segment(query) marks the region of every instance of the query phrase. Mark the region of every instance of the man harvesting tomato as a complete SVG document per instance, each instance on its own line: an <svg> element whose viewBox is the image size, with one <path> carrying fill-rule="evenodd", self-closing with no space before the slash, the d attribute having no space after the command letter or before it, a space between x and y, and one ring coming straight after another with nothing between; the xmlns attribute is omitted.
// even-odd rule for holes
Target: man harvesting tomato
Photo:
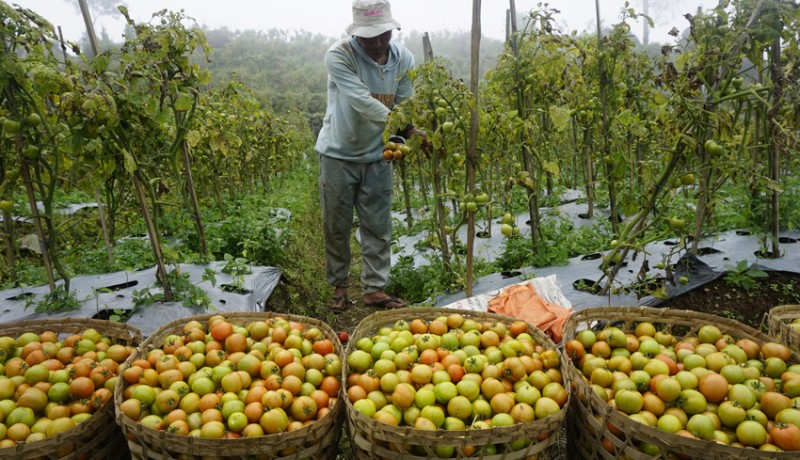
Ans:
<svg viewBox="0 0 800 460"><path fill-rule="evenodd" d="M391 220L392 164L383 159L384 143L382 137L390 109L413 95L413 87L406 74L414 65L413 56L407 48L391 40L393 29L400 29L400 24L393 19L389 2L378 0L355 0L352 6L353 22L346 30L348 37L334 43L327 51L324 59L328 72L328 96L326 112L315 148L319 155L322 216L327 265L327 281L335 288L330 308L335 311L345 310L350 303L347 293L351 255L350 240L354 208L358 214L363 266L361 278L364 289L363 303L381 308L398 308L404 306L404 301L387 294L384 290L389 278L391 259ZM417 133L409 126L403 138Z"/></svg>

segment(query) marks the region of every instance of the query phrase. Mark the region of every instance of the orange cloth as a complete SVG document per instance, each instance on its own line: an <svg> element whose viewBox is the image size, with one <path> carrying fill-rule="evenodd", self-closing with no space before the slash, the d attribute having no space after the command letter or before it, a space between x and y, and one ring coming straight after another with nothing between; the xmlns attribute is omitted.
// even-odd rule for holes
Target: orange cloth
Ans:
<svg viewBox="0 0 800 460"><path fill-rule="evenodd" d="M568 309L552 303L546 302L538 295L530 283L511 286L502 291L499 295L489 300L489 312L508 316L524 320L548 334L556 344L561 342L563 335L563 325L574 310Z"/></svg>

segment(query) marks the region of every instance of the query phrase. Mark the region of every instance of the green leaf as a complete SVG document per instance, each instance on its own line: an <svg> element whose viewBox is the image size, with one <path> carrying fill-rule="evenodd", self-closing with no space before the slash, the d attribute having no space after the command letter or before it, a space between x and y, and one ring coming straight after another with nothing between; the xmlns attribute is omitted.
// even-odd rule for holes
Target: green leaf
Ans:
<svg viewBox="0 0 800 460"><path fill-rule="evenodd" d="M125 149L122 150L123 156L124 170L129 174L132 174L135 170L137 165L134 157Z"/></svg>
<svg viewBox="0 0 800 460"><path fill-rule="evenodd" d="M215 271L209 268L205 268L202 278L203 281L209 281L213 288L216 284L216 276Z"/></svg>
<svg viewBox="0 0 800 460"><path fill-rule="evenodd" d="M192 98L187 94L181 93L175 101L174 106L175 110L183 112L190 110L192 105Z"/></svg>
<svg viewBox="0 0 800 460"><path fill-rule="evenodd" d="M633 121L633 115L630 109L626 109L617 114L615 118L616 118L617 122L624 126L630 126Z"/></svg>

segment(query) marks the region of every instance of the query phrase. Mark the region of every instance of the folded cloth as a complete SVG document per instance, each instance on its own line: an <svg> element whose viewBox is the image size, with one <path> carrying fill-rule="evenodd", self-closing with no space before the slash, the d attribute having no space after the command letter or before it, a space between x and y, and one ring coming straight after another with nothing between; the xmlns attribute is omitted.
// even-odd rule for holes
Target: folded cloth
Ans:
<svg viewBox="0 0 800 460"><path fill-rule="evenodd" d="M504 290L497 296L489 300L488 312L504 315L524 320L533 325L548 335L556 344L560 343L563 337L563 325L574 310L570 308L565 308L542 299L536 292L534 287L529 283L513 285Z"/></svg>

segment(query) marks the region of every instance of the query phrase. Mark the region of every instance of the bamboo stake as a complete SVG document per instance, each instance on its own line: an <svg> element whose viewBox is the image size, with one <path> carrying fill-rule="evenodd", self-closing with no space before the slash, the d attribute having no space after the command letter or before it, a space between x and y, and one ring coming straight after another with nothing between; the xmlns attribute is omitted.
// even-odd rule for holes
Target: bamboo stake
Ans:
<svg viewBox="0 0 800 460"><path fill-rule="evenodd" d="M479 86L479 68L481 25L480 19L481 5L481 0L473 0L471 55L471 90L474 96L475 103L471 111L469 141L467 153L467 187L471 192L475 187L475 169L478 161L476 152L477 148L477 139L479 124L478 108ZM475 212L468 212L467 250L466 296L472 297L474 251L475 229Z"/></svg>
<svg viewBox="0 0 800 460"><path fill-rule="evenodd" d="M151 217L147 207L147 202L140 179L137 173L133 173L133 180L138 201L139 201L144 219L146 224L151 245L156 258L157 268L157 277L161 284L164 291L164 297L167 302L172 302L173 296L167 274L159 239L155 225Z"/></svg>
<svg viewBox="0 0 800 460"><path fill-rule="evenodd" d="M104 210L104 206L100 194L99 189L95 189L95 195L96 201L98 208L98 213L105 244L108 260L110 264L114 265L114 260L110 238Z"/></svg>
<svg viewBox="0 0 800 460"><path fill-rule="evenodd" d="M16 283L17 279L16 270L16 256L14 240L14 227L11 212L3 211L3 221L6 240L6 257L7 263L10 269L10 278Z"/></svg>
<svg viewBox="0 0 800 460"><path fill-rule="evenodd" d="M99 55L99 47L93 24L88 6L86 0L79 0L79 4L84 21L91 48L93 52L93 57Z"/></svg>

